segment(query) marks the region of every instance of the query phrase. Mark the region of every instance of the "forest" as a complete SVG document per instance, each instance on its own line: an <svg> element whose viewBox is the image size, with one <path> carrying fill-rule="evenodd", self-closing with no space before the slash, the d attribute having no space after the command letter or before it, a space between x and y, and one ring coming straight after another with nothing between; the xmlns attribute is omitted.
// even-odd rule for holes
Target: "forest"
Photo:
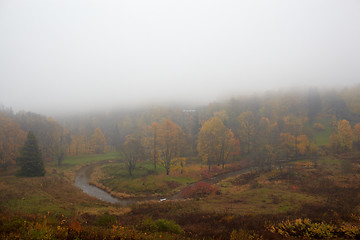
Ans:
<svg viewBox="0 0 360 240"><path fill-rule="evenodd" d="M340 89L277 90L258 94L236 96L202 106L177 105L171 106L157 105L126 110L99 111L51 117L31 112L15 111L3 106L0 115L0 237L4 239L251 239L360 239L360 233L360 113L360 85ZM78 172L85 167L91 169L88 182L119 200L133 200L132 204L109 203L90 196L74 185ZM37 141L43 172L34 178L26 176L24 167L29 141Z"/></svg>

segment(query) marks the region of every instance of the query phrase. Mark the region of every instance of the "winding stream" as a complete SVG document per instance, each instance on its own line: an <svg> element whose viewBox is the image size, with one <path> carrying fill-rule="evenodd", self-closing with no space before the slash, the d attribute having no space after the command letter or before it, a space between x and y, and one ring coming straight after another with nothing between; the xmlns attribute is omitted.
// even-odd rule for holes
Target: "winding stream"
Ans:
<svg viewBox="0 0 360 240"><path fill-rule="evenodd" d="M123 199L119 199L114 197L107 192L99 188L88 183L90 179L91 175L96 164L85 166L78 171L75 180L75 186L79 188L84 192L91 196L106 202L119 204L123 206L128 206L132 205L137 202L141 201L152 200L161 200L157 198L138 199L140 198ZM217 175L209 179L204 179L197 182L203 182L215 184L227 178L235 176L247 172L256 168L247 168ZM181 191L167 198L173 200L177 200L182 199L181 195ZM193 186L196 182L188 185L189 186Z"/></svg>
<svg viewBox="0 0 360 240"><path fill-rule="evenodd" d="M79 188L84 192L91 196L106 202L113 203L118 203L123 206L129 206L135 203L136 201L137 200L129 199L118 199L114 197L107 192L95 186L91 185L88 183L92 172L95 165L90 165L88 166L82 167L77 173L75 180L75 186Z"/></svg>

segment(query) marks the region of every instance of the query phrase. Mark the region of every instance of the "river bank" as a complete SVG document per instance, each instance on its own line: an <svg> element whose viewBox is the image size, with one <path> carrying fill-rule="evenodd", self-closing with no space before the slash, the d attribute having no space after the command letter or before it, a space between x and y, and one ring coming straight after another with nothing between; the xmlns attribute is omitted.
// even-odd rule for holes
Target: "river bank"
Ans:
<svg viewBox="0 0 360 240"><path fill-rule="evenodd" d="M194 185L199 182L204 182L212 184L215 184L227 178L233 177L238 175L256 169L254 168L247 168L239 169L232 171L221 173L210 178L202 179L196 182L189 184L185 187L176 193L169 196L167 195L161 195L157 194L149 196L143 196L139 197L123 193L114 193L109 189L102 185L97 183L96 181L92 181L92 175L95 168L99 166L98 162L97 164L88 165L81 168L78 171L75 178L75 186L76 186L89 195L99 199L106 202L119 204L123 206L128 206L132 205L137 202L150 201L154 200L158 201L166 199L173 200L181 200L185 199L181 195L182 191L186 188ZM102 164L107 163L103 162Z"/></svg>

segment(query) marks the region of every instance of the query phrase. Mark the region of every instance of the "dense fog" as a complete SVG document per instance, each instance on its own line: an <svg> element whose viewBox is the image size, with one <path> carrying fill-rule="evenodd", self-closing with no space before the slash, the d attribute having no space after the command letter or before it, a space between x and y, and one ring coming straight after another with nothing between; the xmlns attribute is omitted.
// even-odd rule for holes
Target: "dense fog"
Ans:
<svg viewBox="0 0 360 240"><path fill-rule="evenodd" d="M89 1L84 0L46 1L18 1L2 0L0 4L0 103L18 110L22 109L49 114L63 112L122 107L130 107L154 103L189 103L200 104L245 92L259 92L271 89L326 86L331 87L347 86L357 84L360 78L360 46L360 25L360 1L309 1L290 1L286 0L272 1L177 1L173 0Z"/></svg>

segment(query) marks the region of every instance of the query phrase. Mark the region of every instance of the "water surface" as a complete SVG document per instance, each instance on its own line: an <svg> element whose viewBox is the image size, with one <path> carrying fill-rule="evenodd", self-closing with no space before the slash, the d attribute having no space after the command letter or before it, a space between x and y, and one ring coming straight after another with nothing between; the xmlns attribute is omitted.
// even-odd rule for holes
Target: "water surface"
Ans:
<svg viewBox="0 0 360 240"><path fill-rule="evenodd" d="M123 206L128 206L133 204L137 201L133 199L117 199L107 192L95 186L89 184L89 180L92 172L93 172L94 165L90 165L88 166L82 167L78 172L75 179L75 186L79 188L84 192L91 196L106 202L113 203L118 203L122 205Z"/></svg>

